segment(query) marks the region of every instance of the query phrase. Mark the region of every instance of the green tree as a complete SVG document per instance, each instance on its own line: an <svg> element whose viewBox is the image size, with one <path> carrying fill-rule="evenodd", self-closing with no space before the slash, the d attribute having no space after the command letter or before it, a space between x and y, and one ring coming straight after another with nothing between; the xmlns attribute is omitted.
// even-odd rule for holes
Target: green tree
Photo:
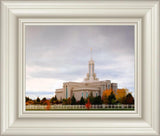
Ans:
<svg viewBox="0 0 160 136"><path fill-rule="evenodd" d="M85 101L83 97L81 97L79 104L81 105L85 105Z"/></svg>
<svg viewBox="0 0 160 136"><path fill-rule="evenodd" d="M97 96L93 98L95 99L94 100L93 104L98 105L102 104L102 101L101 96Z"/></svg>
<svg viewBox="0 0 160 136"><path fill-rule="evenodd" d="M50 99L50 103L52 103L53 104L55 97L53 97Z"/></svg>
<svg viewBox="0 0 160 136"><path fill-rule="evenodd" d="M117 103L121 104L125 104L125 97L122 97L118 99L117 102Z"/></svg>
<svg viewBox="0 0 160 136"><path fill-rule="evenodd" d="M55 94L55 101L57 101L57 98Z"/></svg>
<svg viewBox="0 0 160 136"><path fill-rule="evenodd" d="M67 99L63 99L62 102L63 105L66 105L67 103Z"/></svg>
<svg viewBox="0 0 160 136"><path fill-rule="evenodd" d="M120 104L126 104L126 97L127 96L123 97L122 98L118 100Z"/></svg>
<svg viewBox="0 0 160 136"><path fill-rule="evenodd" d="M42 100L42 101L46 101L46 97L45 96Z"/></svg>
<svg viewBox="0 0 160 136"><path fill-rule="evenodd" d="M90 103L93 104L94 104L94 100L93 93L91 92L88 98L89 98Z"/></svg>
<svg viewBox="0 0 160 136"><path fill-rule="evenodd" d="M111 104L115 104L116 102L116 98L113 92L113 90L110 95L108 97L108 103Z"/></svg>
<svg viewBox="0 0 160 136"><path fill-rule="evenodd" d="M74 96L74 94L71 99L71 105L75 105L76 104L76 100Z"/></svg>
<svg viewBox="0 0 160 136"><path fill-rule="evenodd" d="M40 99L41 98L37 97L36 102L39 103L40 103Z"/></svg>
<svg viewBox="0 0 160 136"><path fill-rule="evenodd" d="M71 104L71 100L70 97L66 99L64 99L62 100L62 104L65 105L70 105Z"/></svg>
<svg viewBox="0 0 160 136"><path fill-rule="evenodd" d="M47 100L45 96L40 102L41 104L45 104L46 100Z"/></svg>
<svg viewBox="0 0 160 136"><path fill-rule="evenodd" d="M29 97L25 97L26 102L27 102L31 99Z"/></svg>
<svg viewBox="0 0 160 136"><path fill-rule="evenodd" d="M54 104L58 104L58 101L56 95L55 97L53 97L50 99L50 103Z"/></svg>

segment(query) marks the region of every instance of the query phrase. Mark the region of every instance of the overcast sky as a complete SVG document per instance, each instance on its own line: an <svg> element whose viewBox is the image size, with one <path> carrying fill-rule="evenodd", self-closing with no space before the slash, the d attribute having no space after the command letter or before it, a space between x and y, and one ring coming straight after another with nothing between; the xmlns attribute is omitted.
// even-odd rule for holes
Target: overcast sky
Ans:
<svg viewBox="0 0 160 136"><path fill-rule="evenodd" d="M26 92L53 92L54 94L56 88L62 88L63 82L70 81L76 81L81 82L85 78L88 71L88 62L90 58L90 47L93 51L93 59L95 62L95 72L100 80L110 80L117 83L119 88L127 88L134 93L134 26L27 26L26 29Z"/></svg>

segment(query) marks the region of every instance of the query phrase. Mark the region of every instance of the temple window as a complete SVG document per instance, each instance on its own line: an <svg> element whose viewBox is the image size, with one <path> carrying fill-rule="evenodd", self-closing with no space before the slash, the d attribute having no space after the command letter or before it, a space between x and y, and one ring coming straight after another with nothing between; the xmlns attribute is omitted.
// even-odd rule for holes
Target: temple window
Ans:
<svg viewBox="0 0 160 136"><path fill-rule="evenodd" d="M68 89L66 85L66 100L68 97Z"/></svg>
<svg viewBox="0 0 160 136"><path fill-rule="evenodd" d="M88 96L88 92L86 92L86 99Z"/></svg>

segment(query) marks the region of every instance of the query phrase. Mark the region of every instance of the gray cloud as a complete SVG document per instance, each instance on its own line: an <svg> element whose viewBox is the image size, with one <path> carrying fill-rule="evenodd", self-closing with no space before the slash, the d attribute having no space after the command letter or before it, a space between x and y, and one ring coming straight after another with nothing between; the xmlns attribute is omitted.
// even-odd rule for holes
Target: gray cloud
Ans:
<svg viewBox="0 0 160 136"><path fill-rule="evenodd" d="M33 66L41 67L41 71L36 71L36 69L32 71L27 73L30 77L37 78L53 78L59 80L59 79L68 81L72 80L73 81L77 79L85 76L88 71L88 61L90 58L90 48L94 49L93 50L93 58L95 62L95 69L98 78L103 79L111 79L119 82L120 86L128 88L133 90L134 86L134 26L26 26L26 63L27 67L35 67ZM51 70L46 70L46 68L51 68Z"/></svg>

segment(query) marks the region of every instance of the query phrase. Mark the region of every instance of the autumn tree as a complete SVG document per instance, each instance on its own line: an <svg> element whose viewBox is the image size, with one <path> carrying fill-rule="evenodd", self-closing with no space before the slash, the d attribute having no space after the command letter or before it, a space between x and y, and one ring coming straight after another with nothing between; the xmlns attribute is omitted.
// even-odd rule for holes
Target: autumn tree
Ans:
<svg viewBox="0 0 160 136"><path fill-rule="evenodd" d="M86 102L85 107L89 110L91 108L91 104L89 100L89 97L87 100L87 104Z"/></svg>
<svg viewBox="0 0 160 136"><path fill-rule="evenodd" d="M26 105L30 105L34 104L33 101L28 101L27 100Z"/></svg>
<svg viewBox="0 0 160 136"><path fill-rule="evenodd" d="M70 96L67 100L67 105L70 105L71 103L71 101Z"/></svg>
<svg viewBox="0 0 160 136"><path fill-rule="evenodd" d="M43 104L47 105L46 110L50 110L51 104L50 106L50 101L49 100L45 100Z"/></svg>
<svg viewBox="0 0 160 136"><path fill-rule="evenodd" d="M102 99L102 100L104 104L108 104L108 98L106 94L103 94Z"/></svg>
<svg viewBox="0 0 160 136"><path fill-rule="evenodd" d="M109 89L105 89L107 90L103 91L102 98L102 100L104 104L108 104L109 102L108 101L108 97L111 93L112 92L111 88Z"/></svg>
<svg viewBox="0 0 160 136"><path fill-rule="evenodd" d="M126 103L127 104L134 104L134 99L131 93L128 93L126 97L126 101L125 99Z"/></svg>
<svg viewBox="0 0 160 136"><path fill-rule="evenodd" d="M103 91L102 98L104 95L108 97L111 93L112 91L112 89L105 89L107 90Z"/></svg>
<svg viewBox="0 0 160 136"><path fill-rule="evenodd" d="M29 105L34 104L33 100L28 97L24 97L26 98L26 105Z"/></svg>
<svg viewBox="0 0 160 136"><path fill-rule="evenodd" d="M124 88L120 89L117 89L116 94L116 99L120 101L121 101L121 99L127 95L128 91L128 89Z"/></svg>

